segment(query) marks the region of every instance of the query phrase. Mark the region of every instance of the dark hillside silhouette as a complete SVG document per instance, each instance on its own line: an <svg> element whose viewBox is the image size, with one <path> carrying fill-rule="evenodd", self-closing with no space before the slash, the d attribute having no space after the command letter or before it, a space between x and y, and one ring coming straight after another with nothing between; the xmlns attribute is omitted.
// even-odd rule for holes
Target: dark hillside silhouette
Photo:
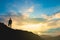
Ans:
<svg viewBox="0 0 60 40"><path fill-rule="evenodd" d="M48 35L44 36L39 36L35 34L34 34L31 32L24 31L20 30L15 30L10 28L3 23L0 23L0 40L60 40L60 35L58 36L53 37L51 36L46 36Z"/></svg>
<svg viewBox="0 0 60 40"><path fill-rule="evenodd" d="M0 23L0 40L43 40L40 36L36 35L31 32L24 31L20 30L15 30L10 28L4 24L2 23Z"/></svg>

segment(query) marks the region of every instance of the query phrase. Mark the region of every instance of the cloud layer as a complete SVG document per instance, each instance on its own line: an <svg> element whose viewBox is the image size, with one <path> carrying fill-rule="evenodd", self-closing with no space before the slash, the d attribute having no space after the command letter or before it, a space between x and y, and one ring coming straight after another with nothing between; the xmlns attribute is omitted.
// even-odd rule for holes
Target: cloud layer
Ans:
<svg viewBox="0 0 60 40"><path fill-rule="evenodd" d="M13 27L12 28L14 28L14 29L23 29L23 30L27 30L27 31L29 30L29 31L32 31L33 30L34 31L34 33L37 33L38 34L38 33L42 33L42 34L49 34L49 35L52 35L53 34L53 32L50 32L54 30L54 34L57 34L60 33L59 31L57 32L56 28L59 28L60 27L60 12L58 12L50 16L47 15L45 14L41 14L39 17L35 17L35 19L32 17L32 19L29 18L30 16L34 12L34 6L32 6L23 11L24 12L18 13L13 10L10 10L10 12L7 13L6 15L2 15L0 16L0 22L2 22L5 23L7 25L8 24L8 21L10 17L12 18L13 21L13 24L12 25ZM33 30L33 29L31 29L32 27L37 27L37 29L36 28ZM40 21L41 19L44 19L42 20L43 22ZM30 24L32 27L30 27ZM29 26L29 27L26 27L26 26ZM27 28L30 28L30 29L27 29ZM39 26L37 27L37 25ZM47 33L48 31L49 33ZM34 20L33 19L34 19ZM37 20L36 20L37 19ZM45 20L46 19L46 20ZM45 20L45 21L44 20ZM31 25L32 24L32 25ZM25 26L25 27L24 26ZM35 31L34 30L35 30Z"/></svg>

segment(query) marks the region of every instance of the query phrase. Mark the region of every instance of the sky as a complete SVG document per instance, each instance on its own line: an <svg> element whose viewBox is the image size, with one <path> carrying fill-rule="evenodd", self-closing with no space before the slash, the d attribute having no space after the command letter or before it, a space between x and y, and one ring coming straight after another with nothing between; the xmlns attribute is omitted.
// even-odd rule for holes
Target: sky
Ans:
<svg viewBox="0 0 60 40"><path fill-rule="evenodd" d="M24 11L31 7L34 7L30 9L34 10L32 14L30 15L34 16L39 15L43 13L44 14L51 15L59 11L60 11L60 0L0 0L0 14L3 14L1 13L6 14L6 12L13 11L15 11L19 13L19 12L22 13L21 11Z"/></svg>
<svg viewBox="0 0 60 40"><path fill-rule="evenodd" d="M13 29L20 29L21 30L31 31L32 32L39 35L42 35L42 34L47 35L48 34L48 35L53 35L54 36L54 35L59 35L60 31L59 29L60 29L60 25L59 25L60 24L60 0L0 0L0 22L2 22L5 23L7 25L8 24L8 21L10 17L12 18L13 21L13 24L12 25L13 27L12 27ZM55 34L53 35L53 34Z"/></svg>

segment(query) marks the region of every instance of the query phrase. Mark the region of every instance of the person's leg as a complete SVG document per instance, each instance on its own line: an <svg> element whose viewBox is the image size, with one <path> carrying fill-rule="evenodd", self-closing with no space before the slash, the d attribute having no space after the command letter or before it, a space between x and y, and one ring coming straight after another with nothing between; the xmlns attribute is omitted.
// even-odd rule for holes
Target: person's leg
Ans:
<svg viewBox="0 0 60 40"><path fill-rule="evenodd" d="M10 25L10 29L12 27L11 23Z"/></svg>

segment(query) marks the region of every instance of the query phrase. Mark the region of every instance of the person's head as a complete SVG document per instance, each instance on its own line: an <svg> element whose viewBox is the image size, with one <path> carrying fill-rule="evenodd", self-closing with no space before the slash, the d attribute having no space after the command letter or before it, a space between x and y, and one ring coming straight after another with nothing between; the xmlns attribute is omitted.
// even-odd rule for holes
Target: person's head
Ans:
<svg viewBox="0 0 60 40"><path fill-rule="evenodd" d="M10 19L11 21L11 18Z"/></svg>

